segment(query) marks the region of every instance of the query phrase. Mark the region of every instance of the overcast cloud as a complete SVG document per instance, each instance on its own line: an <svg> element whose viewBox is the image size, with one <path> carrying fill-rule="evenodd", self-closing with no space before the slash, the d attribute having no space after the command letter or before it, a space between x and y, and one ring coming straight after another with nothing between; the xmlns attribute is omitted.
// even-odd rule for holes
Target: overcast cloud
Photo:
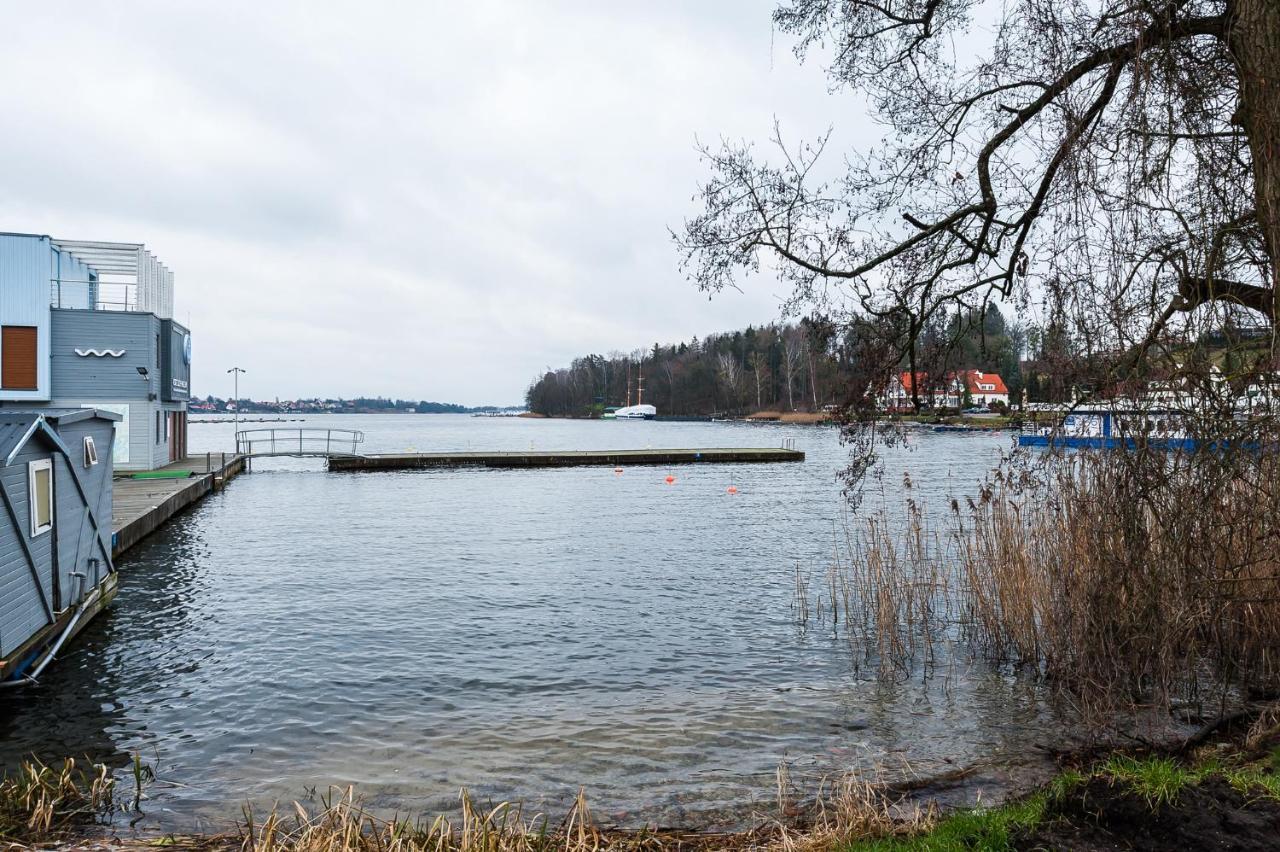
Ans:
<svg viewBox="0 0 1280 852"><path fill-rule="evenodd" d="M782 294L774 281L763 281L710 302L682 278L667 231L695 209L690 201L702 172L694 139L767 138L776 116L789 136L813 136L834 123L839 134L866 130L848 96L828 96L819 66L800 67L770 21L771 1L688 2L219 3L125 2L24 3L7 6L0 92L0 228L72 238L142 241L176 273L176 317L194 331L194 393L228 395L233 363L248 369L241 391L256 398L369 394L480 404L517 404L534 374L583 353L630 349L775 320Z"/></svg>

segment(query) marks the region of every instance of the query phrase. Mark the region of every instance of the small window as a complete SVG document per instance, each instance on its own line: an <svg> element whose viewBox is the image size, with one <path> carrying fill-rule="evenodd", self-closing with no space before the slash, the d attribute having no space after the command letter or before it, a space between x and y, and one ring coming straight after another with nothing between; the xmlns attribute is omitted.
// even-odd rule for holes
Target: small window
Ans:
<svg viewBox="0 0 1280 852"><path fill-rule="evenodd" d="M163 439L163 435L162 416L160 411L157 411L155 415L155 443L160 444Z"/></svg>
<svg viewBox="0 0 1280 852"><path fill-rule="evenodd" d="M29 495L31 522L31 535L35 537L51 530L53 525L53 497L52 464L50 458L29 462Z"/></svg>
<svg viewBox="0 0 1280 852"><path fill-rule="evenodd" d="M87 468L98 464L98 456L95 443L92 436L84 436L84 466Z"/></svg>

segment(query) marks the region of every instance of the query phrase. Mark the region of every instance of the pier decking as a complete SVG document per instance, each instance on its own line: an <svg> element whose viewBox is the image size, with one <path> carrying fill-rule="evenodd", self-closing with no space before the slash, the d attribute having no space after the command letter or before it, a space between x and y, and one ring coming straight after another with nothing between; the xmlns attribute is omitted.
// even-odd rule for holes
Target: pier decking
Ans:
<svg viewBox="0 0 1280 852"><path fill-rule="evenodd" d="M112 535L112 555L116 557L158 528L170 518L244 471L245 459L240 455L222 453L188 457L137 479L127 475L113 482ZM187 477L175 476L184 472L189 473Z"/></svg>
<svg viewBox="0 0 1280 852"><path fill-rule="evenodd" d="M806 455L801 451L785 448L710 448L706 449L653 449L629 450L427 453L381 454L328 458L328 468L334 471L364 471L456 467L516 468L545 468L550 467L664 465L714 463L759 463L802 462Z"/></svg>

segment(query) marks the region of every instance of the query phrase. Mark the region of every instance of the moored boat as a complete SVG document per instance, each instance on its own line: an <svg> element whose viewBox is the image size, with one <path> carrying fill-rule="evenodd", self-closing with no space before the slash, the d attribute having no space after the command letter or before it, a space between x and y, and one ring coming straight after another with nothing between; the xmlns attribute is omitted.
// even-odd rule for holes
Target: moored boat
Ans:
<svg viewBox="0 0 1280 852"><path fill-rule="evenodd" d="M1025 422L1017 441L1020 447L1054 447L1111 449L1142 444L1170 449L1191 449L1195 443L1189 436L1184 422L1185 414L1165 408L1133 406L1094 406L1076 406L1064 412L1054 425L1046 425L1035 421Z"/></svg>
<svg viewBox="0 0 1280 852"><path fill-rule="evenodd" d="M614 419L623 420L653 420L656 416L656 407L649 404L639 404L620 408L614 412Z"/></svg>

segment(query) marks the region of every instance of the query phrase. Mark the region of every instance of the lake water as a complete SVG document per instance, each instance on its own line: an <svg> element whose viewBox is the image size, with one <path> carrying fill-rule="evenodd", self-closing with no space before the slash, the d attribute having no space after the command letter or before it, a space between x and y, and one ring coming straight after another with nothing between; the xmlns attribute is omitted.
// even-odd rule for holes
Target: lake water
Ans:
<svg viewBox="0 0 1280 852"><path fill-rule="evenodd" d="M305 799L312 787L355 784L375 808L416 813L452 808L459 788L557 810L583 786L597 816L629 823L730 824L772 804L778 765L808 779L850 767L907 762L921 774L1024 748L1044 736L1042 711L1026 683L983 669L951 669L946 676L889 685L856 663L845 640L797 623L791 612L796 568L821 575L846 512L836 473L847 457L832 428L767 424L556 421L435 415L312 416L304 425L363 429L367 451L774 446L791 437L808 456L803 464L561 469L529 471L446 470L330 475L318 461L266 460L129 552L120 562L120 595L32 689L0 698L0 764L10 768L24 755L85 755L120 765L135 751L158 771L143 828L227 828L242 802ZM1010 442L1006 435L919 433L908 448L890 450L870 501L899 502L903 470L938 505L946 495L968 495ZM232 448L232 424L191 424L191 452Z"/></svg>

